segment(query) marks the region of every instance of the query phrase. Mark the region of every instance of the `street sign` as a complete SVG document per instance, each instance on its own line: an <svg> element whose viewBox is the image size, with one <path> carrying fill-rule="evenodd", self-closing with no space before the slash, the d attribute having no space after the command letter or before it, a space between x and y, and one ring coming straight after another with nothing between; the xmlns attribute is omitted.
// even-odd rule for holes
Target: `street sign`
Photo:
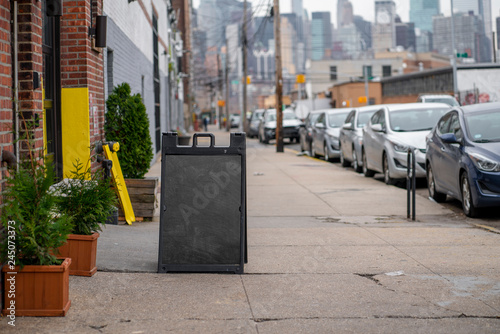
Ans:
<svg viewBox="0 0 500 334"><path fill-rule="evenodd" d="M367 97L365 96L362 96L358 97L358 102L362 104L366 104L367 102Z"/></svg>
<svg viewBox="0 0 500 334"><path fill-rule="evenodd" d="M296 77L296 83L301 84L306 82L306 79L304 74L298 74Z"/></svg>

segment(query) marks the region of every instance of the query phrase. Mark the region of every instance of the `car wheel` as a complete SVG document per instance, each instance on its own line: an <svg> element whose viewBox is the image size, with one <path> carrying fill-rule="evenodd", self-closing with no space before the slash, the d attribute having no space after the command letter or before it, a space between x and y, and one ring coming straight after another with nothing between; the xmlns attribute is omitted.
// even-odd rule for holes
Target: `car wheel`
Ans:
<svg viewBox="0 0 500 334"><path fill-rule="evenodd" d="M479 210L475 207L474 206L472 198L468 176L467 172L464 172L461 177L462 204L463 210L466 216L471 217L477 217L479 213Z"/></svg>
<svg viewBox="0 0 500 334"><path fill-rule="evenodd" d="M427 182L429 194L430 197L437 202L440 203L444 202L446 199L446 194L436 191L435 180L432 169L430 163L427 166Z"/></svg>
<svg viewBox="0 0 500 334"><path fill-rule="evenodd" d="M364 150L362 150L363 172L364 176L367 177L373 177L375 174L376 173L372 170L368 169L367 160L366 155Z"/></svg>
<svg viewBox="0 0 500 334"><path fill-rule="evenodd" d="M360 173L362 172L362 168L359 164L358 161L357 154L354 147L353 146L352 153L353 151L352 157L353 155L353 166L354 170L358 173Z"/></svg>
<svg viewBox="0 0 500 334"><path fill-rule="evenodd" d="M349 162L345 160L345 158L342 147L343 146L339 145L340 157L340 162L342 167L349 167L350 165L350 163Z"/></svg>
<svg viewBox="0 0 500 334"><path fill-rule="evenodd" d="M326 141L324 144L324 160L328 162L332 160L331 159L329 156L328 151L328 147Z"/></svg>
<svg viewBox="0 0 500 334"><path fill-rule="evenodd" d="M389 164L387 154L384 153L383 158L383 164L384 182L388 185L393 185L394 183L394 179L390 177Z"/></svg>

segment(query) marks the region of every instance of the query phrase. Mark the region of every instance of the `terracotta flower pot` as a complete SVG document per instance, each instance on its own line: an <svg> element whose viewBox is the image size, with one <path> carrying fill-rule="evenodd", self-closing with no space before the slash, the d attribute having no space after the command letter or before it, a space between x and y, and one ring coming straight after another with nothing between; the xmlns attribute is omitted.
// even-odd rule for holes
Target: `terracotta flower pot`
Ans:
<svg viewBox="0 0 500 334"><path fill-rule="evenodd" d="M72 234L68 235L67 242L59 248L59 253L58 257L65 258L71 258L72 260L69 272L70 275L83 276L92 276L96 273L97 269L96 263L97 241L99 233L95 232L91 235L78 235Z"/></svg>
<svg viewBox="0 0 500 334"><path fill-rule="evenodd" d="M5 317L15 313L15 316L65 316L71 304L69 297L69 269L72 259L66 258L61 265L27 265L21 270L18 265L12 269L6 264L2 269L4 288L3 294L4 298L4 308L2 312ZM13 305L11 301L15 301Z"/></svg>

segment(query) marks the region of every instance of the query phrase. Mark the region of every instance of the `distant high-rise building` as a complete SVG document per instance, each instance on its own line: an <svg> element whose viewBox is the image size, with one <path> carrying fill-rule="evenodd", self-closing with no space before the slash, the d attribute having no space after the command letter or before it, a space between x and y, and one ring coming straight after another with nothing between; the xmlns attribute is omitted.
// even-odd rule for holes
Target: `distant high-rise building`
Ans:
<svg viewBox="0 0 500 334"><path fill-rule="evenodd" d="M353 6L351 2L347 1L346 3L345 1L342 10L342 21L336 26L339 28L343 26L348 26L353 24L354 17L353 10Z"/></svg>
<svg viewBox="0 0 500 334"><path fill-rule="evenodd" d="M269 41L274 41L274 24L273 19L268 16L262 17L257 17L253 20L254 22L254 26L253 28L255 32L254 39L254 48L260 50L266 50L270 49Z"/></svg>
<svg viewBox="0 0 500 334"><path fill-rule="evenodd" d="M432 32L432 17L440 14L440 1L436 0L410 0L410 22L414 23L416 28L420 29L422 31L428 31Z"/></svg>
<svg viewBox="0 0 500 334"><path fill-rule="evenodd" d="M500 17L497 17L496 20L496 36L497 34L496 49L499 50L500 50ZM499 53L498 55L497 53L497 59L499 59L500 57Z"/></svg>
<svg viewBox="0 0 500 334"><path fill-rule="evenodd" d="M225 44L226 34L226 26L233 24L240 23L243 18L243 3L236 0L201 0L198 10L198 25L200 29L207 32L207 47L215 46L218 48ZM247 14L252 13L251 2L247 6ZM251 36L250 31L249 34Z"/></svg>
<svg viewBox="0 0 500 334"><path fill-rule="evenodd" d="M372 48L372 23L368 21L364 20L364 18L358 15L354 16L354 24L360 34L361 42L363 46L362 49L365 51Z"/></svg>
<svg viewBox="0 0 500 334"><path fill-rule="evenodd" d="M489 58L484 58L486 59L482 61L491 61L492 54L491 50L492 32L492 21L491 0L454 0L453 5L453 12L457 14L461 13L464 14L473 14L479 16L482 21L482 31L479 32L485 35L480 40L481 46L479 47L485 50L482 52L485 52L490 54Z"/></svg>
<svg viewBox="0 0 500 334"><path fill-rule="evenodd" d="M454 14L455 40L455 52L461 54L467 53L468 58L472 58L477 62L484 62L491 61L489 50L485 50L481 45L481 40L483 25L482 19L478 15ZM438 16L433 18L433 42L434 48L438 53L451 56L455 53L452 49L451 38L451 17Z"/></svg>
<svg viewBox="0 0 500 334"><path fill-rule="evenodd" d="M342 27L343 17L344 8L345 4L349 2L349 0L337 0L337 19L336 23L338 28Z"/></svg>
<svg viewBox="0 0 500 334"><path fill-rule="evenodd" d="M290 21L293 25L295 29L299 42L303 42L304 40L304 11L303 7L302 0L292 0L292 12L297 17L293 18L294 22ZM288 19L291 20L291 18Z"/></svg>
<svg viewBox="0 0 500 334"><path fill-rule="evenodd" d="M328 59L331 54L332 44L332 30L331 17L330 12L313 12L312 15L311 28L311 32L312 56L312 60L317 60Z"/></svg>
<svg viewBox="0 0 500 334"><path fill-rule="evenodd" d="M429 52L433 50L433 37L432 39L433 34L429 31L425 30L422 31L418 29L415 29L416 41L416 52L419 53L424 53Z"/></svg>
<svg viewBox="0 0 500 334"><path fill-rule="evenodd" d="M414 24L413 22L408 23L396 22L396 46L402 46L405 50L409 50L415 52L416 48L416 40Z"/></svg>
<svg viewBox="0 0 500 334"><path fill-rule="evenodd" d="M382 51L396 47L396 32L395 27L396 7L394 1L390 0L391 1L375 1L375 23L373 29L373 48L375 52Z"/></svg>

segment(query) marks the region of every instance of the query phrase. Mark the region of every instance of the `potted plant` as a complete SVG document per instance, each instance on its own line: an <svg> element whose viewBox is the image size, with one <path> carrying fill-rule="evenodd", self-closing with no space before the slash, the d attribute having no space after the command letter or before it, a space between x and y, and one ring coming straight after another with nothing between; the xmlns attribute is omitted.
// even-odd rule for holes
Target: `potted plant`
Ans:
<svg viewBox="0 0 500 334"><path fill-rule="evenodd" d="M105 121L105 130L106 140L119 143L120 149L117 153L136 219L153 217L156 204L156 194L158 186L158 178L144 177L148 171L153 157L153 145L149 131L149 120L140 94L131 95L131 88L126 82L113 89L106 102L107 111ZM121 212L120 216L125 216Z"/></svg>
<svg viewBox="0 0 500 334"><path fill-rule="evenodd" d="M64 316L70 307L69 292L69 267L72 259L58 259L54 254L58 248L64 243L71 229L71 219L65 214L55 215L56 198L49 189L55 181L55 175L52 163L35 158L33 152L29 152L28 156L20 165L18 169L11 170L4 193L1 220L3 227L3 236L0 236L1 248L1 259L4 264L2 271L4 286L4 308L1 312L8 317L17 316Z"/></svg>
<svg viewBox="0 0 500 334"><path fill-rule="evenodd" d="M116 191L111 187L111 180L104 177L102 168L91 173L91 159L85 166L78 160L73 164L74 168L66 179L57 184L56 191L58 196L57 211L71 218L73 224L71 232L68 236L67 241L63 246L59 247L59 257L71 257L70 275L91 276L95 274L97 270L96 262L97 242L99 232L117 203Z"/></svg>

